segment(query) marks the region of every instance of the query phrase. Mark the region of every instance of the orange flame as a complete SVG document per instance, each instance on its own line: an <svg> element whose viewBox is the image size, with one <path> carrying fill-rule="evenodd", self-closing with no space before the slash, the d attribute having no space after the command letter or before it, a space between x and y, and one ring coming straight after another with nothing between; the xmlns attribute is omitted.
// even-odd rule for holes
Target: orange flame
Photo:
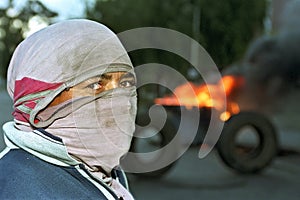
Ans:
<svg viewBox="0 0 300 200"><path fill-rule="evenodd" d="M244 81L243 77L239 76L228 76L223 77L217 84L202 84L198 86L190 82L184 84L177 87L174 91L174 95L168 96L161 98L156 98L154 103L169 106L184 106L188 109L191 109L193 107L212 107L220 111L225 107L225 102L222 98L223 93L227 98L235 89L235 88L239 87L243 85ZM228 120L232 114L237 114L240 110L239 105L234 102L228 102L227 100L226 107L226 111L220 114L220 119L224 121Z"/></svg>

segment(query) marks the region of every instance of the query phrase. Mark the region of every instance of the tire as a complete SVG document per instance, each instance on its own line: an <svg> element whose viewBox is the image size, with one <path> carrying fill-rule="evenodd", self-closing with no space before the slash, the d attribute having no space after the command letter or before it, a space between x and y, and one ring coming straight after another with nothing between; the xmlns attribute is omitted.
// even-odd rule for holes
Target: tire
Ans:
<svg viewBox="0 0 300 200"><path fill-rule="evenodd" d="M223 131L217 145L217 150L220 157L223 162L230 168L234 170L239 173L246 174L257 173L261 171L271 163L272 159L276 156L278 152L277 135L275 129L269 120L263 115L258 113L250 112L242 112L238 114L233 116L227 121L225 123ZM255 133L257 141L251 140L249 130ZM244 133L244 141L242 142L238 141L238 136ZM247 127L249 129L246 132Z"/></svg>
<svg viewBox="0 0 300 200"><path fill-rule="evenodd" d="M139 153L147 153L147 151L142 151L144 150L140 148L144 146L143 145L147 146L151 145L154 149L154 150L161 149L172 141L177 132L176 120L174 122L174 116L169 112L166 122L161 130L156 133L153 137L147 138L133 138L131 147L130 152ZM134 163L141 168L147 168L148 166L152 166L157 167L157 164L161 162L170 158L177 158L179 153L178 153L176 148L170 149L163 149L160 153L156 155L154 159L148 160L137 154L134 157ZM175 165L175 161L166 166L152 171L140 173L133 173L134 175L142 177L148 177L158 178L162 177ZM154 127L148 127L148 129L157 129ZM175 141L175 146L180 144Z"/></svg>

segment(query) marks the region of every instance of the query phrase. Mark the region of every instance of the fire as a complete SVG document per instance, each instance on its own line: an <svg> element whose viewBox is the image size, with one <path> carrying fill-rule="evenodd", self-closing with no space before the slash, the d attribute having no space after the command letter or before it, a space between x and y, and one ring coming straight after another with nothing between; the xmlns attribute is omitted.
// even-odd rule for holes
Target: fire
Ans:
<svg viewBox="0 0 300 200"><path fill-rule="evenodd" d="M220 114L220 119L224 121L228 120L232 114L236 114L240 112L239 106L236 102L228 101L228 97L232 94L235 88L239 87L243 85L244 81L243 77L239 76L232 76L228 75L223 77L218 83L214 84L206 84L196 85L190 82L184 84L179 86L174 90L174 94L170 96L166 96L162 98L156 98L154 103L169 106L184 106L188 109L191 109L193 107L197 107L201 108L205 107L214 108L220 111L222 111L226 105L226 111ZM221 97L223 93L227 98L227 102Z"/></svg>
<svg viewBox="0 0 300 200"><path fill-rule="evenodd" d="M227 111L226 111L222 113L221 112L220 118L222 121L226 121L231 117L231 113Z"/></svg>

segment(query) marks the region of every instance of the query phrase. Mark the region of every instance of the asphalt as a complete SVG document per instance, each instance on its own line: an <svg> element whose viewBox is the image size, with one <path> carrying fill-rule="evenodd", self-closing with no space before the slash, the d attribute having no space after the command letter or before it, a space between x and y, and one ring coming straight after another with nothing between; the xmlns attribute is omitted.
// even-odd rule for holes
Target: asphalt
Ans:
<svg viewBox="0 0 300 200"><path fill-rule="evenodd" d="M215 151L211 153L204 160L197 159L198 148L195 147L188 150L169 173L159 179L142 178L130 175L129 178L131 189L136 199L149 200L157 199L166 200L180 200L185 199L196 200L200 199L219 200L255 200L268 200L266 199L279 200L288 199L293 200L299 199L300 193L299 187L300 183L300 156L297 154L293 154L277 157L269 167L259 174L249 175L241 175L227 168L220 160Z"/></svg>
<svg viewBox="0 0 300 200"><path fill-rule="evenodd" d="M262 173L250 175L243 175L239 174L225 166L219 157L216 151L212 151L208 156L203 159L197 158L199 147L195 146L191 147L175 164L173 168L167 173L159 177L153 178L147 178L131 174L128 175L131 190L136 199L147 200L153 199L160 200L180 200L184 199L195 200L199 199L222 200L242 200L264 200L266 199L279 200L287 199L292 200L300 199L300 137L299 108L298 103L294 98L290 98L284 103L290 105L288 109L281 110L281 114L273 115L272 119L277 128L280 142L280 148L283 153L275 158L271 165L265 169ZM11 121L12 102L3 88L0 92L0 127L7 121ZM0 149L4 148L3 140L1 135L0 140Z"/></svg>

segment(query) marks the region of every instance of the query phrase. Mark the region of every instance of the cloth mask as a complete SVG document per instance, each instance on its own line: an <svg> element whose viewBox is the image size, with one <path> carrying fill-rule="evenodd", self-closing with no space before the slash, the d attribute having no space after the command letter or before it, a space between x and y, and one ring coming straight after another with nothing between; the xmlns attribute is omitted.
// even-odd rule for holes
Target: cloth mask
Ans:
<svg viewBox="0 0 300 200"><path fill-rule="evenodd" d="M57 110L55 111L50 107L39 114L40 118L44 118L51 113L56 114L60 112L67 112L65 117L56 120L48 127L45 130L54 135L61 138L66 146L69 154L75 158L83 162L89 167L91 172L97 172L100 168L103 169L106 174L109 174L113 168L120 164L120 158L128 152L133 134L135 129L136 103L136 93L135 88L120 88L109 91L102 92L100 97L85 97L73 100L77 103L76 110L73 110L75 104L74 102L62 103L61 106L56 106ZM78 102L89 102L78 108Z"/></svg>

